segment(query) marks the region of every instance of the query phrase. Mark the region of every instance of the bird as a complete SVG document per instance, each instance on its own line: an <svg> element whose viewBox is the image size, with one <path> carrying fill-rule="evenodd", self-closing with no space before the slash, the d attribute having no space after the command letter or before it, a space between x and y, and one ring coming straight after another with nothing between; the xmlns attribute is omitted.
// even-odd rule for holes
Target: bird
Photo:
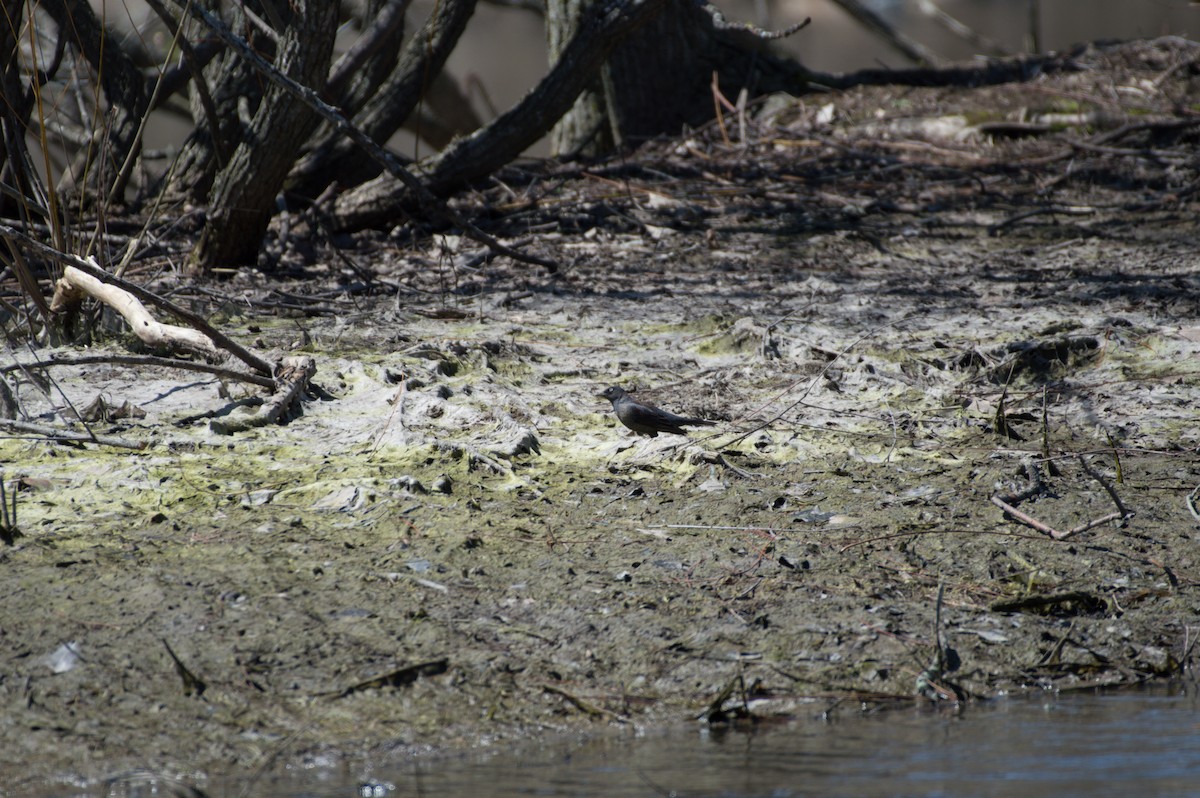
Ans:
<svg viewBox="0 0 1200 798"><path fill-rule="evenodd" d="M598 395L611 401L615 414L622 424L640 435L655 437L661 432L682 435L686 435L685 426L713 426L716 422L703 419L680 416L661 409L651 404L636 401L623 389L617 386L609 386Z"/></svg>

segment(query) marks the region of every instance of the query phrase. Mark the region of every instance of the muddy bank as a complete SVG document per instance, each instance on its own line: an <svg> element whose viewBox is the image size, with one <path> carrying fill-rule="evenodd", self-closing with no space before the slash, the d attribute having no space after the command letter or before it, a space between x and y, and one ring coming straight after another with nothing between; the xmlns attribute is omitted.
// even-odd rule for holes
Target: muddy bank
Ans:
<svg viewBox="0 0 1200 798"><path fill-rule="evenodd" d="M22 379L16 393L28 415L47 423L67 404L133 402L148 414L96 429L152 444L142 452L12 437L0 441L6 484L17 487L20 536L0 550L4 595L0 774L12 795L143 767L204 787L209 776L312 763L356 768L414 751L483 745L554 732L665 722L700 714L739 676L759 717L913 700L919 683L981 699L1011 690L1091 688L1166 677L1188 664L1197 610L1197 522L1186 501L1200 480L1194 407L1200 337L1195 202L1169 130L1098 157L1088 177L1047 156L1092 133L1087 124L1016 140L943 132L946 118L977 126L1021 103L1133 114L1159 95L1187 97L1185 47L1167 42L1080 57L1092 70L987 92L862 92L829 98L834 110L783 101L763 110L757 140L726 148L718 131L645 151L613 187L579 175L508 223L540 232L536 246L570 266L553 278L501 264L479 266L365 237L346 254L401 290L400 297L319 299L331 314L293 319L223 307L221 327L264 351L305 351L317 357L321 389L289 425L226 437L190 417L231 406L246 390L193 375L99 365L53 368L54 389ZM634 439L594 393L618 383L675 411L719 421L687 438ZM991 501L997 495L1041 526L1020 523ZM264 287L249 280L220 288L254 298ZM940 635L944 672L932 674Z"/></svg>

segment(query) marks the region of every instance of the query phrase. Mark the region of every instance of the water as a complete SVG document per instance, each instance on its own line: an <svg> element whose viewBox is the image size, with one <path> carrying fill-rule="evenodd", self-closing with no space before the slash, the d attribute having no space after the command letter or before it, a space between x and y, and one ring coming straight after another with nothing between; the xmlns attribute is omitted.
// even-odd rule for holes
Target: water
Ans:
<svg viewBox="0 0 1200 798"><path fill-rule="evenodd" d="M451 758L420 758L372 773L370 782L385 796L557 796L622 798L660 795L786 798L793 796L1019 796L1023 798L1068 798L1072 796L1200 796L1200 700L1192 689L1099 695L1005 699L955 712L905 709L863 716L844 706L832 720L810 717L752 732L716 732L694 725L648 734L606 735L599 739ZM246 794L310 798L363 795L360 783L325 781L309 773L307 786L259 783Z"/></svg>

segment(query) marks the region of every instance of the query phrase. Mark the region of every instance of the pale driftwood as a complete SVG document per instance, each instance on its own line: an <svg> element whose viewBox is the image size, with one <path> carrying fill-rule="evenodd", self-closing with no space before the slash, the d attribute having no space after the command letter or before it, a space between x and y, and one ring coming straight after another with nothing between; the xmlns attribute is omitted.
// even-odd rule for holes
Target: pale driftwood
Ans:
<svg viewBox="0 0 1200 798"><path fill-rule="evenodd" d="M219 357L217 345L207 335L193 329L158 322L139 300L121 288L105 283L73 266L67 265L64 269L63 276L57 281L55 293L51 305L51 312L60 313L77 304L84 294L89 296L116 310L127 322L136 336L149 346L187 352L214 359ZM100 267L92 261L92 266Z"/></svg>
<svg viewBox="0 0 1200 798"><path fill-rule="evenodd" d="M141 300L172 314L201 332L223 349L229 352L260 374L270 377L273 373L272 364L250 351L210 324L197 313L169 301L131 282L125 280L98 267L94 259L88 259L55 249L21 230L0 222L0 237L16 240L33 251L67 265L72 266L104 283L118 287Z"/></svg>
<svg viewBox="0 0 1200 798"><path fill-rule="evenodd" d="M231 434L263 426L277 422L308 387L311 379L317 370L315 359L310 356L293 356L282 359L275 378L278 388L265 402L262 410L252 416L223 420L214 420L210 422L210 429L219 434Z"/></svg>

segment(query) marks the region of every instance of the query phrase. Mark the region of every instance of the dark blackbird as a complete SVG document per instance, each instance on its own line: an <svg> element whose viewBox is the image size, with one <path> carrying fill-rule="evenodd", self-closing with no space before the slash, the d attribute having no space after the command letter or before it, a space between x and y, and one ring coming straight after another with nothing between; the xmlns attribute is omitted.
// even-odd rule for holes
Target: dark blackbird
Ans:
<svg viewBox="0 0 1200 798"><path fill-rule="evenodd" d="M614 411L621 423L638 434L655 438L659 432L686 435L685 426L714 425L715 422L703 419L683 417L661 409L653 405L636 401L621 388L616 386L610 386L598 395L611 401Z"/></svg>

